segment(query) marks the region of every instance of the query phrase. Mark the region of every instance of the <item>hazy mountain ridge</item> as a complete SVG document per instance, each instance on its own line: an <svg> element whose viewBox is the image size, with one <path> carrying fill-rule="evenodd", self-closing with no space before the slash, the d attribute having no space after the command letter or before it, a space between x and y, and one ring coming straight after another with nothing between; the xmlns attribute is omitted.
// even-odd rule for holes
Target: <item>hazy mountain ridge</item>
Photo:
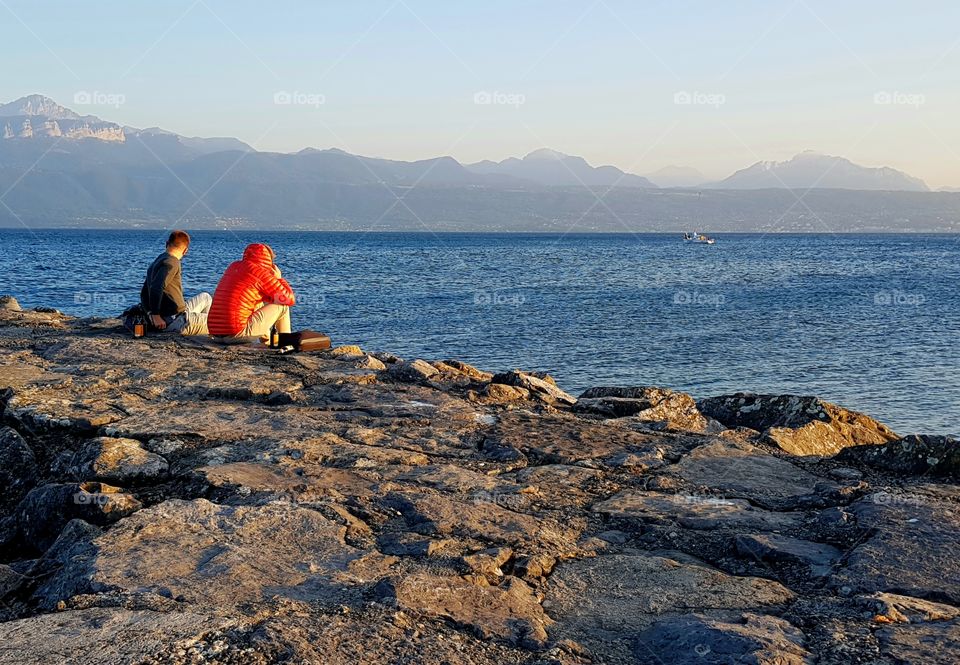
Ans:
<svg viewBox="0 0 960 665"><path fill-rule="evenodd" d="M592 167L584 158L565 154L545 148L531 152L522 159L510 158L497 162L486 160L473 164L466 165L467 169L479 174L508 176L546 186L570 186L633 187L652 188L657 187L647 179L637 175L624 172L613 166Z"/></svg>
<svg viewBox="0 0 960 665"><path fill-rule="evenodd" d="M917 191L872 191L812 190L805 199L814 214L795 204L795 195L781 186L743 192L719 183L711 187L659 189L649 180L610 166L594 168L586 160L547 149L536 150L524 158L464 165L449 156L409 162L354 155L341 150L308 148L292 154L261 152L233 138L187 138L159 128L137 129L79 115L46 98L34 96L0 107L0 113L34 115L0 115L0 127L25 119L44 130L0 140L0 191L7 192L0 210L0 225L58 226L164 225L184 221L201 228L236 224L269 228L497 231L675 231L697 229L714 232L751 230L816 232L854 230L959 230L960 195ZM96 134L100 122L108 135ZM109 135L118 131L124 140Z"/></svg>
<svg viewBox="0 0 960 665"><path fill-rule="evenodd" d="M845 158L807 151L781 162L761 161L737 172L720 182L711 184L713 188L736 189L754 189L777 188L800 189L822 188L827 189L851 189L875 191L930 191L928 186L922 181L898 170L887 167L871 168L858 165Z"/></svg>
<svg viewBox="0 0 960 665"><path fill-rule="evenodd" d="M23 116L31 117L36 116L58 120L78 120L82 117L73 111L42 95L36 94L27 96L6 104L0 104L0 117Z"/></svg>
<svg viewBox="0 0 960 665"><path fill-rule="evenodd" d="M232 137L186 137L158 127L143 129L138 129L130 127L124 127L126 134L145 139L158 136L174 136L187 148L202 154L231 151L255 152L254 148L242 141Z"/></svg>

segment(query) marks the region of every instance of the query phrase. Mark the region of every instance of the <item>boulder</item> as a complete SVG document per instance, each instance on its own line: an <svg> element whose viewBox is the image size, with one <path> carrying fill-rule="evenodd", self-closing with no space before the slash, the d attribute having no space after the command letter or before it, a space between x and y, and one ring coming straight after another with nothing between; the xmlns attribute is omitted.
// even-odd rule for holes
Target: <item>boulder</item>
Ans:
<svg viewBox="0 0 960 665"><path fill-rule="evenodd" d="M124 438L96 437L87 442L75 456L73 463L73 471L81 478L88 480L96 480L121 485L147 484L163 480L168 474L168 462L158 454L145 450L137 440Z"/></svg>
<svg viewBox="0 0 960 665"><path fill-rule="evenodd" d="M501 547L497 548L491 548L471 554L463 556L462 560L473 573L484 576L495 582L504 575L502 568L509 560L513 558L513 550L507 547Z"/></svg>
<svg viewBox="0 0 960 665"><path fill-rule="evenodd" d="M0 298L0 310L12 312L23 312L22 308L16 298L10 295L2 295Z"/></svg>
<svg viewBox="0 0 960 665"><path fill-rule="evenodd" d="M390 365L386 372L386 376L399 382L406 383L424 383L439 374L439 370L426 361L419 359L411 361L403 361Z"/></svg>
<svg viewBox="0 0 960 665"><path fill-rule="evenodd" d="M669 618L659 621L637 637L635 652L639 662L655 662L664 665L731 665L735 663L750 663L754 665L811 665L816 661L804 647L806 639L803 633L785 620L770 616L745 613L736 621L724 621L697 614Z"/></svg>
<svg viewBox="0 0 960 665"><path fill-rule="evenodd" d="M697 404L701 413L718 421L728 428L746 427L762 432L765 438L785 451L795 455L833 456L842 449L854 446L883 444L899 438L892 430L870 417L838 406L814 397L787 395L760 395L749 393L738 393L700 400Z"/></svg>
<svg viewBox="0 0 960 665"><path fill-rule="evenodd" d="M363 351L358 345L342 345L332 348L327 352L330 356L339 358L352 359L365 355Z"/></svg>
<svg viewBox="0 0 960 665"><path fill-rule="evenodd" d="M360 369L367 369L375 371L384 371L387 365L372 355L364 355L354 363L354 367Z"/></svg>
<svg viewBox="0 0 960 665"><path fill-rule="evenodd" d="M495 383L489 383L483 389L483 395L492 401L500 403L512 402L529 397L529 390L519 388L505 384Z"/></svg>
<svg viewBox="0 0 960 665"><path fill-rule="evenodd" d="M518 370L497 374L492 377L491 383L508 385L517 388L523 388L547 403L565 406L570 406L576 403L576 399L556 386L556 382L548 375L538 376L532 373L526 373Z"/></svg>
<svg viewBox="0 0 960 665"><path fill-rule="evenodd" d="M397 355L387 352L378 351L376 352L372 352L370 355L387 365L395 364L404 360Z"/></svg>
<svg viewBox="0 0 960 665"><path fill-rule="evenodd" d="M960 477L960 440L949 436L913 435L880 445L856 446L842 451L836 458L848 462L858 462L879 470L904 475L928 475L955 478Z"/></svg>
<svg viewBox="0 0 960 665"><path fill-rule="evenodd" d="M582 394L574 406L574 411L599 415L610 418L632 417L647 424L651 429L672 429L702 431L708 427L708 421L700 413L694 400L690 395L658 387L595 387L589 389Z"/></svg>
<svg viewBox="0 0 960 665"><path fill-rule="evenodd" d="M43 551L54 542L65 525L72 519L80 519L95 525L105 525L116 522L140 509L141 505L139 501L119 488L96 482L49 484L34 489L17 505L16 514L20 532L25 542L37 551Z"/></svg>
<svg viewBox="0 0 960 665"><path fill-rule="evenodd" d="M443 360L443 364L476 381L489 381L493 376L491 373L483 371L467 363L453 359Z"/></svg>
<svg viewBox="0 0 960 665"><path fill-rule="evenodd" d="M4 488L0 496L0 515L6 514L8 510L17 504L35 485L37 481L37 462L32 450L16 430L9 427L0 427L0 487Z"/></svg>
<svg viewBox="0 0 960 665"><path fill-rule="evenodd" d="M557 558L546 554L535 554L521 559L517 561L514 567L514 574L534 582L544 578L551 573L557 563Z"/></svg>

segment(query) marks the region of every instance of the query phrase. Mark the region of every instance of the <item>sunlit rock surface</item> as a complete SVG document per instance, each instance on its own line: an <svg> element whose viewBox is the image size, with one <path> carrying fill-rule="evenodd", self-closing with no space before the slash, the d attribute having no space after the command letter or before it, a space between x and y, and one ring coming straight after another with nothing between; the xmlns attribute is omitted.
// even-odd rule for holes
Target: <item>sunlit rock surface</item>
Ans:
<svg viewBox="0 0 960 665"><path fill-rule="evenodd" d="M15 300L0 298L0 482L0 663L552 663L951 663L960 661L960 491L955 485L956 441L943 436L900 438L869 417L809 397L736 395L695 401L688 395L650 386L601 387L572 398L547 375L512 369L493 374L452 359L407 359L346 344L330 352L279 356L268 351L158 335L135 340L110 320L77 320L55 312L21 311Z"/></svg>

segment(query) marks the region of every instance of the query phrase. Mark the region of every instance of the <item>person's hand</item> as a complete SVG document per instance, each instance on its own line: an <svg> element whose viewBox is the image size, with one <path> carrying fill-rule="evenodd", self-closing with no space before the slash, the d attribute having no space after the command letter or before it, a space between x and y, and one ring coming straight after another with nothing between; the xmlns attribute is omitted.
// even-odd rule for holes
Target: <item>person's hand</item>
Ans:
<svg viewBox="0 0 960 665"><path fill-rule="evenodd" d="M152 314L150 317L151 324L158 330L164 330L167 325L165 321L162 317L158 315Z"/></svg>

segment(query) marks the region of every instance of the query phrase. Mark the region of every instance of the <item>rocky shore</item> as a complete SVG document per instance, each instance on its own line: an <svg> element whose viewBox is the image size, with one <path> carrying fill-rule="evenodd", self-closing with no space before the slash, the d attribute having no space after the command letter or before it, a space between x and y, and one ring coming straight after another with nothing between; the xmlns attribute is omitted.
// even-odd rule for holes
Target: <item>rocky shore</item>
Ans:
<svg viewBox="0 0 960 665"><path fill-rule="evenodd" d="M960 663L960 447L948 436L900 436L869 417L811 397L730 395L696 401L688 395L654 387L596 387L574 398L545 375L515 371L491 374L454 360L428 361L341 347L325 353L280 355L250 347L218 347L203 341L157 335L135 341L112 320L75 319L55 311L24 311L10 298L0 300L0 659L4 663L440 663L503 664L658 663L663 664Z"/></svg>

